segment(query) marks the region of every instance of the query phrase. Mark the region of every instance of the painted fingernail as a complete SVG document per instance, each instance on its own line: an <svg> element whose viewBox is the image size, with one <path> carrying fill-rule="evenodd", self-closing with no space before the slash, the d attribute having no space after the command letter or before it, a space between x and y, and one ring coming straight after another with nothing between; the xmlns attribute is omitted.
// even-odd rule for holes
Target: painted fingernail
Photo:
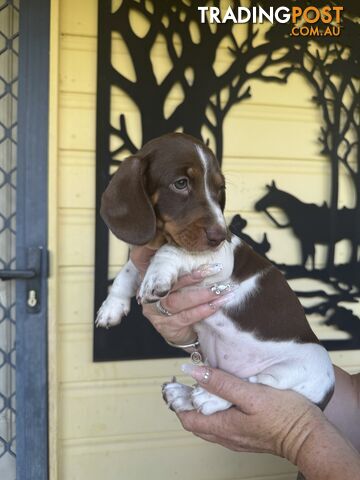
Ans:
<svg viewBox="0 0 360 480"><path fill-rule="evenodd" d="M235 298L235 293L236 292L232 291L228 293L220 296L221 297L217 298L208 304L209 305L211 309L216 310L218 309L223 305L229 302Z"/></svg>
<svg viewBox="0 0 360 480"><path fill-rule="evenodd" d="M185 374L189 375L193 378L198 382L204 384L205 384L209 383L211 375L211 370L209 367L205 366L201 366L201 367L188 364L182 364L181 369Z"/></svg>
<svg viewBox="0 0 360 480"><path fill-rule="evenodd" d="M181 368L182 372L186 374L191 376L194 369L195 368L197 368L193 365L189 364L182 364L180 368Z"/></svg>
<svg viewBox="0 0 360 480"><path fill-rule="evenodd" d="M196 270L192 272L192 276L195 278L204 278L209 276L214 275L222 271L223 269L223 264L219 263L214 263L216 264L206 264L201 266Z"/></svg>
<svg viewBox="0 0 360 480"><path fill-rule="evenodd" d="M218 295L223 295L227 293L232 292L236 287L237 289L238 285L230 283L225 283L227 284L215 284L210 287L210 291L215 294Z"/></svg>

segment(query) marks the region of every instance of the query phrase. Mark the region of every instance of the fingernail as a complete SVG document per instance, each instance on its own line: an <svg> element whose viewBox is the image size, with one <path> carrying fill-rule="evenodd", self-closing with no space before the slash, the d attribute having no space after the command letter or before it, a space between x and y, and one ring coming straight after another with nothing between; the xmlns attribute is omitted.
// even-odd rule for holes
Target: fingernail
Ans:
<svg viewBox="0 0 360 480"><path fill-rule="evenodd" d="M209 367L205 366L201 366L201 367L188 364L183 364L182 366L181 364L181 369L185 374L189 375L193 378L198 382L204 384L208 383L210 379L211 374L211 370Z"/></svg>
<svg viewBox="0 0 360 480"><path fill-rule="evenodd" d="M217 295L224 295L230 292L231 292L238 287L238 285L230 283L225 283L227 284L215 284L213 285L209 288L211 292L216 294Z"/></svg>
<svg viewBox="0 0 360 480"><path fill-rule="evenodd" d="M219 308L223 305L229 302L233 299L235 298L235 293L236 292L232 291L228 293L223 295L218 298L217 298L208 304L213 310L217 310Z"/></svg>
<svg viewBox="0 0 360 480"><path fill-rule="evenodd" d="M216 264L206 264L201 266L196 270L192 272L192 276L195 278L204 278L209 276L214 275L222 271L223 269L223 264L219 263L214 263Z"/></svg>
<svg viewBox="0 0 360 480"><path fill-rule="evenodd" d="M197 368L193 365L189 364L182 364L180 368L181 368L182 372L186 374L191 376L194 369L195 368Z"/></svg>

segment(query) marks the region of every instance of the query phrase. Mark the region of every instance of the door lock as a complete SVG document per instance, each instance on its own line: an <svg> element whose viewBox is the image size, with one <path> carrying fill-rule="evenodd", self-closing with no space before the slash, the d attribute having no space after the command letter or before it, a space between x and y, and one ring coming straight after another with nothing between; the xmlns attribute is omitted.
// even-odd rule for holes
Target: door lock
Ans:
<svg viewBox="0 0 360 480"><path fill-rule="evenodd" d="M37 305L38 302L36 292L35 290L29 290L28 293L27 303L28 307L33 308Z"/></svg>

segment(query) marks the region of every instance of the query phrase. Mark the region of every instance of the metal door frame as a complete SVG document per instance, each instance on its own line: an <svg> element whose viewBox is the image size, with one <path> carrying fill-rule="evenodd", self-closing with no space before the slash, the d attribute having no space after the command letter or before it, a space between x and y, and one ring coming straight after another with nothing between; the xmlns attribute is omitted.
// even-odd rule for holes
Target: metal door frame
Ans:
<svg viewBox="0 0 360 480"><path fill-rule="evenodd" d="M26 250L30 247L42 247L46 257L48 217L48 121L50 4L50 0L20 0L19 76L17 186L16 241L16 259L17 269L27 268ZM41 277L39 301L41 307L39 312L29 312L27 305L28 286L26 281L18 281L16 288L16 350L17 354L16 381L16 398L17 406L16 429L17 443L16 476L17 480L48 480L48 366L47 305L47 260L43 258L41 269Z"/></svg>

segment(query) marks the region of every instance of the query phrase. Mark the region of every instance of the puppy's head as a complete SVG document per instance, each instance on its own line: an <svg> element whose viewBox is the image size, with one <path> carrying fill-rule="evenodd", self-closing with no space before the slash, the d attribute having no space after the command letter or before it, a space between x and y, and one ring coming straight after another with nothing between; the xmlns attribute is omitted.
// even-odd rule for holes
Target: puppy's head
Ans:
<svg viewBox="0 0 360 480"><path fill-rule="evenodd" d="M101 214L111 231L119 238L132 245L144 245L151 242L160 232L168 243L176 245L189 251L204 251L218 247L226 237L227 233L225 221L222 213L225 205L225 182L216 159L211 150L198 140L185 134L175 133L157 138L149 142L135 155L125 160L113 177L102 197Z"/></svg>

